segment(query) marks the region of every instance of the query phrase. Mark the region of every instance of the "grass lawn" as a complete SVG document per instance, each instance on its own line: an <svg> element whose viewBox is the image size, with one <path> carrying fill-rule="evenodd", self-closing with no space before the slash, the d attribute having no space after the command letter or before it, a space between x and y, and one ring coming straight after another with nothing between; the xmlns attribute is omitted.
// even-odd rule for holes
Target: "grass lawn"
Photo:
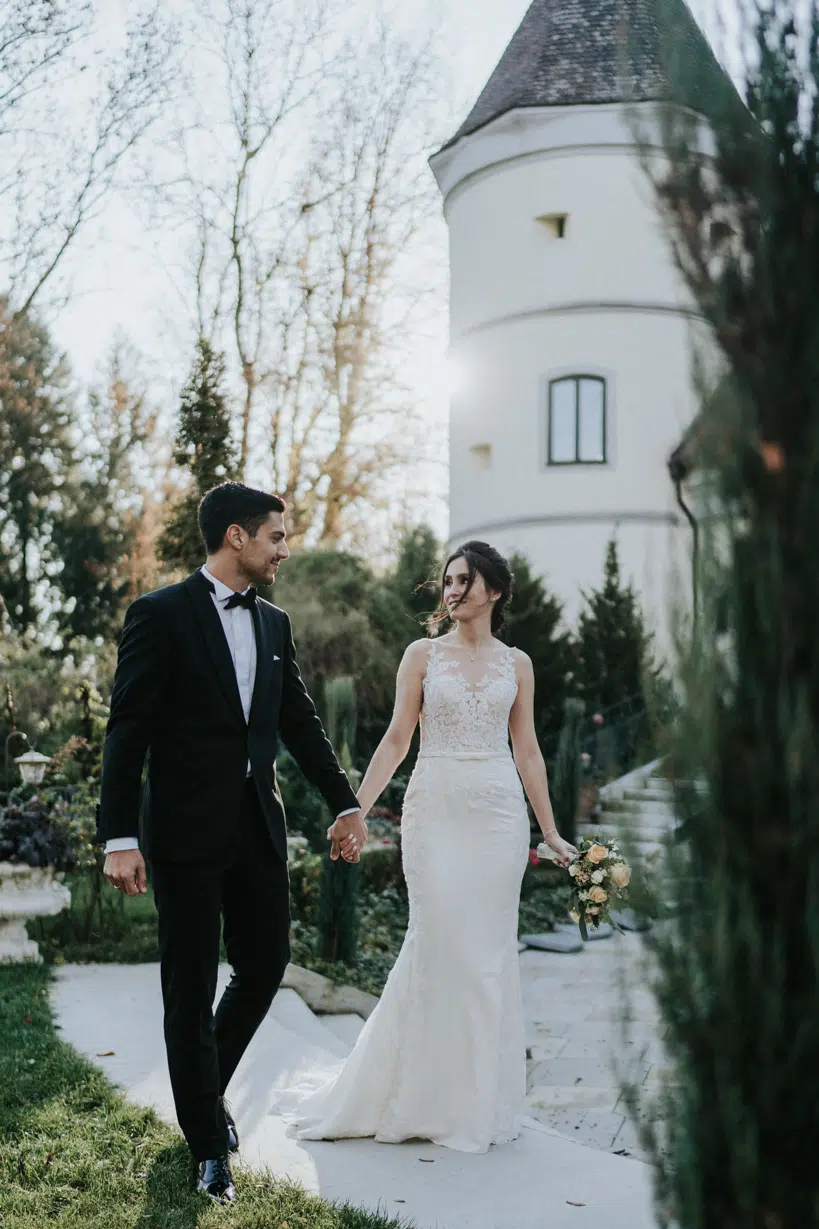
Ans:
<svg viewBox="0 0 819 1229"><path fill-rule="evenodd" d="M127 1103L96 1068L58 1038L50 1009L49 990L52 973L46 965L0 965L0 1227L7 1229L177 1229L302 1229L400 1229L401 1220L387 1219L346 1206L331 1205L293 1185L275 1181L268 1172L236 1169L239 1203L233 1208L218 1207L191 1191L192 1163L182 1137L149 1110Z"/></svg>

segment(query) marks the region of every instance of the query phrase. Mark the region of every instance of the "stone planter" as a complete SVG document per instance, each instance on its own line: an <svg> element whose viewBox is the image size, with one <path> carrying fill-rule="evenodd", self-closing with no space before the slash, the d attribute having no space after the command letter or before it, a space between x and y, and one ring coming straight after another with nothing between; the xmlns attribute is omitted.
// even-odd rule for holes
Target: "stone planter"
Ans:
<svg viewBox="0 0 819 1229"><path fill-rule="evenodd" d="M0 862L0 963L38 962L42 960L36 943L27 936L25 924L28 919L40 916L51 916L60 912L70 904L70 890L61 882L62 873L49 868L34 868L24 864Z"/></svg>

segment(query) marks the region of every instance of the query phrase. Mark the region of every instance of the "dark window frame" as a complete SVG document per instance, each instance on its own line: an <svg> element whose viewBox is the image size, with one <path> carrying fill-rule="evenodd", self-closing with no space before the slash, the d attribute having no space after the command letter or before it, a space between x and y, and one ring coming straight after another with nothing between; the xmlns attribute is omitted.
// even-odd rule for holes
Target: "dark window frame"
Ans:
<svg viewBox="0 0 819 1229"><path fill-rule="evenodd" d="M608 390L606 378L597 374L581 373L559 376L549 380L548 389L546 432L546 467L604 465L608 463ZM573 383L575 387L575 438L574 459L566 460L552 458L552 437L553 389L556 384ZM593 382L602 385L602 458L589 460L582 459L579 455L580 449L580 384L584 381Z"/></svg>

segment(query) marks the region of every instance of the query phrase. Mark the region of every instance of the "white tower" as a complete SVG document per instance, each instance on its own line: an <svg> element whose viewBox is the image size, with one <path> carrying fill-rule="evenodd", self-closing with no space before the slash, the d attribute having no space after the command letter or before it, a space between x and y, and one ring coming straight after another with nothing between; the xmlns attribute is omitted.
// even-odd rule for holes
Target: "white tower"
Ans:
<svg viewBox="0 0 819 1229"><path fill-rule="evenodd" d="M690 372L693 313L674 265L651 187L638 163L633 117L649 120L666 98L699 112L707 95L732 88L682 0L671 0L671 27L691 84L687 93L672 89L663 66L656 0L535 0L478 101L456 136L431 159L449 225L451 278L451 356L456 379L451 404L450 481L450 544L473 538L488 540L505 552L522 550L574 617L582 589L599 584L607 540L616 528L623 572L640 590L649 622L666 640L668 557L688 542L667 470L668 457L695 412Z"/></svg>

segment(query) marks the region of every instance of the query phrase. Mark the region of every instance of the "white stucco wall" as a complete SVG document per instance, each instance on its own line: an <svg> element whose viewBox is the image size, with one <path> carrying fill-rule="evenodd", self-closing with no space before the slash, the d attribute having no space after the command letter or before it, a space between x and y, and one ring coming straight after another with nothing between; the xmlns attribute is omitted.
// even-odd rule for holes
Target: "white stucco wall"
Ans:
<svg viewBox="0 0 819 1229"><path fill-rule="evenodd" d="M505 117L433 158L450 230L452 398L450 448L450 541L479 536L506 550L523 550L565 603L570 621L577 613L581 590L600 583L606 542L616 526L623 571L640 588L648 617L663 643L666 639L669 562L686 553L688 530L678 513L665 463L695 410L690 374L694 321L664 234L651 187L639 165L628 116L622 107L523 112ZM571 374L602 375L607 381L607 460L603 465L547 466L548 380ZM554 212L569 215L563 240L536 218Z"/></svg>

